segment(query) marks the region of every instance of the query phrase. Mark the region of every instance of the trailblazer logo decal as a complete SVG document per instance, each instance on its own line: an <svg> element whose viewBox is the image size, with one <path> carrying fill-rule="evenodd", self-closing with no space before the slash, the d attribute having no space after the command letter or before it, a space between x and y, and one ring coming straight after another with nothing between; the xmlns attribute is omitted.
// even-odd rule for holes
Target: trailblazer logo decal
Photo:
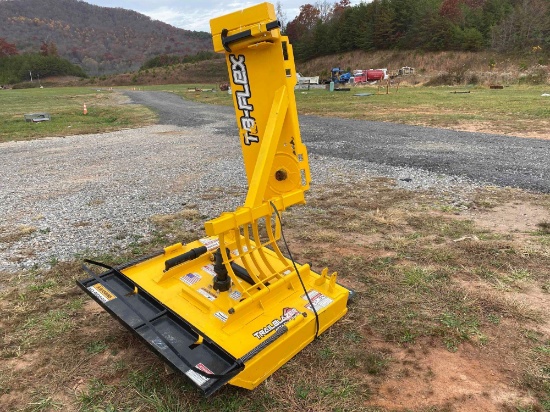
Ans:
<svg viewBox="0 0 550 412"><path fill-rule="evenodd" d="M253 336L260 340L267 336L267 335L288 322L293 319L301 313L295 308L284 308L282 316L278 318L272 320L269 324L265 326L261 329L253 333Z"/></svg>
<svg viewBox="0 0 550 412"><path fill-rule="evenodd" d="M242 111L242 115L240 119L241 126L244 131L243 138L245 145L248 145L259 142L258 132L255 119L252 115L254 108L249 102L251 95L244 55L239 55L237 58L234 54L229 56L231 66L232 76L234 85L242 85L242 90L235 92L238 109Z"/></svg>

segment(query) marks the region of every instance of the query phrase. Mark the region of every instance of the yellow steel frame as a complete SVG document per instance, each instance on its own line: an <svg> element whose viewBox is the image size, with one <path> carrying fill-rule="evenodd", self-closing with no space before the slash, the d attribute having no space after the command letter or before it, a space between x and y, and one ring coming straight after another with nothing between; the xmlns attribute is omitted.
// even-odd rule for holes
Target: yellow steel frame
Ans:
<svg viewBox="0 0 550 412"><path fill-rule="evenodd" d="M225 53L249 188L244 205L205 223L207 237L185 245L179 243L166 248L164 254L124 269L123 274L192 325L198 335L197 344L207 337L237 359L257 349L259 344L273 334L283 324L289 329L284 335L246 361L244 369L228 383L252 390L315 338L316 332L322 333L347 312L348 290L336 283L337 275L324 269L320 275L312 271L308 265L298 265L284 256L277 245L281 232L280 220L274 217L274 208L279 212L294 204L305 203L304 192L309 188L310 176L307 152L301 140L294 94L296 76L291 45L279 30L273 5L264 3L210 21L215 51ZM222 253L224 265L231 280L231 288L226 291L216 290L213 284L212 255L218 248L223 251L229 248L230 254ZM203 245L207 246L208 252L197 258L165 270L164 265L166 260ZM245 281L234 272L237 264L249 274L251 281ZM301 277L309 296L309 301L300 282Z"/></svg>

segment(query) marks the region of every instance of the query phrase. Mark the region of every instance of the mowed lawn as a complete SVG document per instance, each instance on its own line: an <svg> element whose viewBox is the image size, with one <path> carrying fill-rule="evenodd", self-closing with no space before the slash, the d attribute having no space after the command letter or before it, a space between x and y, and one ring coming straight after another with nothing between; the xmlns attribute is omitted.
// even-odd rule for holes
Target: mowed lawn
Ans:
<svg viewBox="0 0 550 412"><path fill-rule="evenodd" d="M95 88L91 87L72 87L21 89L14 89L0 90L0 142L15 140L23 140L51 136L62 136L119 130L123 128L136 127L152 124L157 120L154 113L148 109L141 106L125 104L128 100L120 94L109 89ZM24 115L34 113L47 113L51 114L51 120L38 123L25 122ZM88 114L84 114L84 104Z"/></svg>
<svg viewBox="0 0 550 412"><path fill-rule="evenodd" d="M306 114L398 123L529 137L546 138L550 135L550 98L550 86L511 86L495 90L486 86L442 87L413 86L395 83L391 87L379 86L363 86L351 87L349 91L331 93L323 89L300 89L295 92L299 114ZM2 121L0 132L0 142L4 141L101 132L153 124L157 117L152 111L142 106L130 104L121 91L137 89L174 92L187 99L211 104L232 105L231 96L226 92L221 92L216 84L188 85L168 85L125 87L75 87L11 90L0 90L0 117ZM49 112L52 118L51 122L29 123L24 122L24 113ZM87 107L88 115L83 114L84 103Z"/></svg>
<svg viewBox="0 0 550 412"><path fill-rule="evenodd" d="M492 89L487 86L457 86L425 87L394 83L388 88L382 85L348 87L350 91L329 92L323 89L301 89L295 91L298 110L300 114L310 114L324 116L401 123L415 125L531 137L550 138L550 96L543 96L550 93L550 86L511 86L500 89ZM179 93L188 98L207 103L232 105L231 96L226 93L218 93L204 92L192 93L186 90Z"/></svg>

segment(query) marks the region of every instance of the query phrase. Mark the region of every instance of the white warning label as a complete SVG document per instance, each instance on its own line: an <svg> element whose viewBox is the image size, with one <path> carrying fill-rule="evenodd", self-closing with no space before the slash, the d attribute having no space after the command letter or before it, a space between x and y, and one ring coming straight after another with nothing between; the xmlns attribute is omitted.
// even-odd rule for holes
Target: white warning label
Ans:
<svg viewBox="0 0 550 412"><path fill-rule="evenodd" d="M201 288L196 291L199 293L203 296L207 298L208 300L213 301L216 299L216 296L215 296L208 291L208 290L204 288Z"/></svg>
<svg viewBox="0 0 550 412"><path fill-rule="evenodd" d="M208 378L198 373L191 369L184 373L194 382L198 385L201 386L205 383L211 379L209 378ZM196 365L196 368L206 373L207 374L213 374L213 372L201 363L200 363Z"/></svg>
<svg viewBox="0 0 550 412"><path fill-rule="evenodd" d="M235 249L231 251L232 254L236 256L239 256L240 254L239 249ZM248 250L247 246L243 246L242 248L243 252L244 253L248 252Z"/></svg>
<svg viewBox="0 0 550 412"><path fill-rule="evenodd" d="M228 315L225 313L221 311L217 311L219 312L214 313L214 316L219 319L223 322L227 322L228 318Z"/></svg>
<svg viewBox="0 0 550 412"><path fill-rule="evenodd" d="M203 271L212 276L216 276L216 274L214 270L214 265L212 264L208 264L210 265L203 266L202 269Z"/></svg>
<svg viewBox="0 0 550 412"><path fill-rule="evenodd" d="M206 246L209 251L217 249L219 246L219 239L217 238L203 238L198 240L201 242L204 246Z"/></svg>
<svg viewBox="0 0 550 412"><path fill-rule="evenodd" d="M242 295L240 291L236 290L233 290L229 295L230 298L234 300L240 300Z"/></svg>
<svg viewBox="0 0 550 412"><path fill-rule="evenodd" d="M308 295L316 311L319 311L324 308L330 305L333 301L332 299L315 290L308 291ZM309 302L305 306L306 309L313 311ZM301 298L307 301L308 299L304 293Z"/></svg>
<svg viewBox="0 0 550 412"><path fill-rule="evenodd" d="M88 290L101 301L105 303L116 298L116 296L112 293L105 287L101 284L100 285L99 283L92 286L88 287Z"/></svg>

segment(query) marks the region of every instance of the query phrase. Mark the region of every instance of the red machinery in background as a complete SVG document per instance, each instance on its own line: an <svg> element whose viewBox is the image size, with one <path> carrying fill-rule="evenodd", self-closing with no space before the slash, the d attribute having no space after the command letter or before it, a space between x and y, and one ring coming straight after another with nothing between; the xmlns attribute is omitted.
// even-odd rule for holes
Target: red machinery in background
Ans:
<svg viewBox="0 0 550 412"><path fill-rule="evenodd" d="M387 78L387 71L384 69L370 69L366 70L353 70L353 80L354 84L358 84L370 82L383 80Z"/></svg>

